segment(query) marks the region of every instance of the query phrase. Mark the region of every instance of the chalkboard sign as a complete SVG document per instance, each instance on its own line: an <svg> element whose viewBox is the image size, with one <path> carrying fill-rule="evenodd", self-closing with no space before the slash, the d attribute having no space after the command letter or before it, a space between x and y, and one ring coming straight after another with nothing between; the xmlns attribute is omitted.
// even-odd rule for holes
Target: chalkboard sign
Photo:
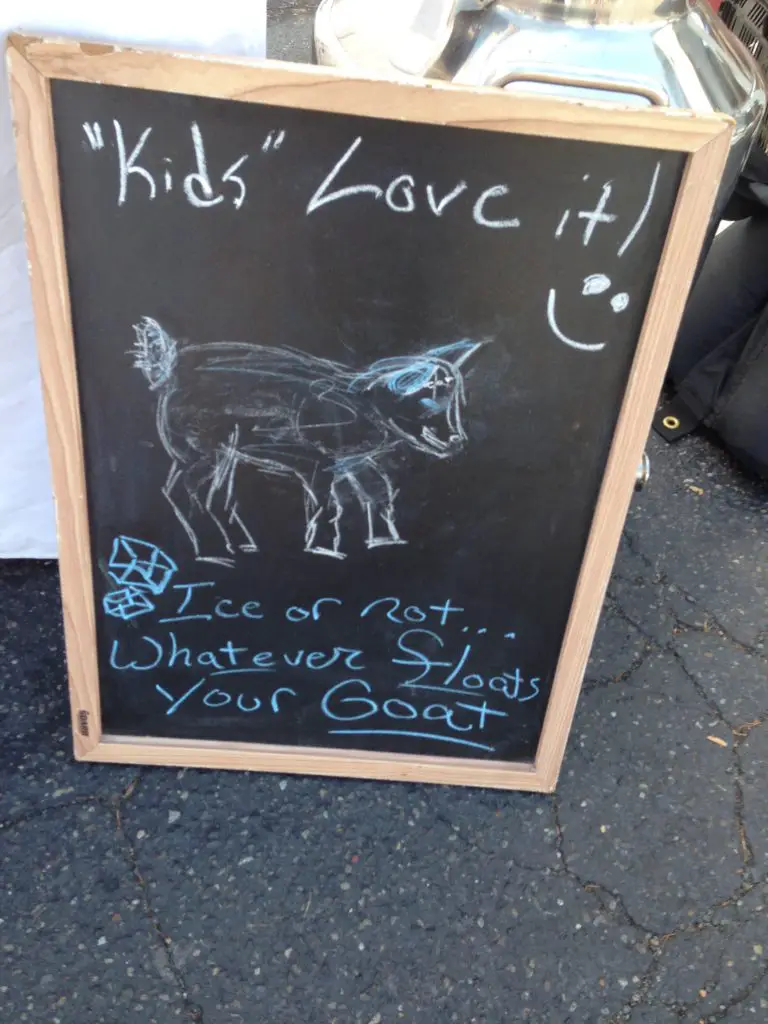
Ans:
<svg viewBox="0 0 768 1024"><path fill-rule="evenodd" d="M348 79L330 71L270 63L248 66L90 45L15 38L9 56L59 521L61 570L76 756L86 759L309 772L548 790L554 785L637 466L729 143L727 119L560 103L487 90Z"/></svg>

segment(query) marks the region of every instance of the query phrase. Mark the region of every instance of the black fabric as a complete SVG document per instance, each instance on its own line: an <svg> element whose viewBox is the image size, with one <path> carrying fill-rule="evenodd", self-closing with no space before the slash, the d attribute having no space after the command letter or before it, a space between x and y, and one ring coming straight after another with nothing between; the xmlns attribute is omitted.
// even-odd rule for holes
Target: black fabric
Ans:
<svg viewBox="0 0 768 1024"><path fill-rule="evenodd" d="M761 475L768 475L768 274L765 267L768 250L768 211L760 206L756 215L731 225L716 238L694 286L673 353L669 375L676 388L675 397L656 416L653 427L668 441L678 440L698 424L710 426L730 450L747 468ZM680 418L681 427L671 430L663 424L670 415Z"/></svg>
<svg viewBox="0 0 768 1024"><path fill-rule="evenodd" d="M765 269L768 252L768 209L758 216L733 224L716 237L692 291L680 329L670 365L670 378L678 388L697 365L705 361L722 346L728 347L731 336L756 319L768 300L768 274Z"/></svg>
<svg viewBox="0 0 768 1024"><path fill-rule="evenodd" d="M653 426L657 433L667 441L672 442L679 440L694 431L701 424L701 417L687 405L680 395L677 395L659 408L654 418Z"/></svg>
<svg viewBox="0 0 768 1024"><path fill-rule="evenodd" d="M725 220L738 220L757 214L762 210L768 209L768 155L757 142L751 151L733 194L723 216Z"/></svg>
<svg viewBox="0 0 768 1024"><path fill-rule="evenodd" d="M726 445L743 464L760 475L768 477L768 308L753 329L738 361L735 365L716 405L711 423Z"/></svg>

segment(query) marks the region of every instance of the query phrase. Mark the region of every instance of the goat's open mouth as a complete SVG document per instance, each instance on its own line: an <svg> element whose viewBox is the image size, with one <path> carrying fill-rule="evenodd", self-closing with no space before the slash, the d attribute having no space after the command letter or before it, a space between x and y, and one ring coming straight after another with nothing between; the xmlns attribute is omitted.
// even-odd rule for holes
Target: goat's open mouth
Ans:
<svg viewBox="0 0 768 1024"><path fill-rule="evenodd" d="M424 441L437 452L443 454L455 449L461 444L462 440L461 436L453 433L447 441L442 439L430 428L425 425L422 429L421 436Z"/></svg>

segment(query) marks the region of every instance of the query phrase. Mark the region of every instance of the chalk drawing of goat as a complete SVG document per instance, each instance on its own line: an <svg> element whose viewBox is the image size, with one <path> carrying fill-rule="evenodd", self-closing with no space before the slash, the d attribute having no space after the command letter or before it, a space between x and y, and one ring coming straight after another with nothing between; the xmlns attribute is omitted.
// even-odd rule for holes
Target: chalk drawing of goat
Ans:
<svg viewBox="0 0 768 1024"><path fill-rule="evenodd" d="M304 551L340 559L346 557L342 549L342 517L347 504L359 505L364 515L367 548L406 543L397 529L395 504L398 493L388 473L388 456L404 445L435 459L448 459L467 443L461 415L466 399L463 366L486 341L461 340L416 354L382 359L361 370L292 349L228 342L181 346L153 319L146 317L135 325L134 366L141 370L158 399L157 422L158 436L173 461L163 491L200 560L233 565L236 551L258 551L257 543L238 510L236 476L239 465L250 464L265 474L294 479L303 492L305 514ZM201 541L206 521L214 540L214 551Z"/></svg>

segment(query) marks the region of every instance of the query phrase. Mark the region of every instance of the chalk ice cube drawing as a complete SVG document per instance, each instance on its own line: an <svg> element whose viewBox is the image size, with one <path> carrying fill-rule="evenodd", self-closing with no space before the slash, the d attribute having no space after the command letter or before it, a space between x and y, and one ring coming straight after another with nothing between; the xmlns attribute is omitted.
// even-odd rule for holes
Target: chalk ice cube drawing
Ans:
<svg viewBox="0 0 768 1024"><path fill-rule="evenodd" d="M108 564L109 573L115 582L123 586L149 591L157 596L164 591L177 569L176 563L159 548L147 542L122 535L115 538Z"/></svg>
<svg viewBox="0 0 768 1024"><path fill-rule="evenodd" d="M128 586L109 593L103 599L103 610L109 615L126 621L147 613L154 611L154 603L147 597L145 592L134 587Z"/></svg>

